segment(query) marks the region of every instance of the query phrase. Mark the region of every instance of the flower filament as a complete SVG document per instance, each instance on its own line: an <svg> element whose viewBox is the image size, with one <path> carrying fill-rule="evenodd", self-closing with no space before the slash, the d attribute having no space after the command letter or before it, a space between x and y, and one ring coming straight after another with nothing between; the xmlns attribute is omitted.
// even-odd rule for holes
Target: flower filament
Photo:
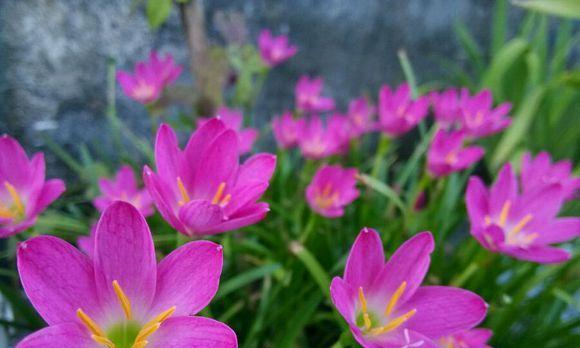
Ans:
<svg viewBox="0 0 580 348"><path fill-rule="evenodd" d="M529 223L533 218L533 214L528 213L515 224L512 228L508 228L508 231L506 233L506 244L518 245L523 247L527 246L535 240L540 235L537 233L526 233L523 235L520 233ZM499 219L497 223L500 227L505 228L508 219L512 204L510 200L507 200L503 205L499 215ZM486 225L490 225L492 222L491 216L485 216L485 221Z"/></svg>
<svg viewBox="0 0 580 348"><path fill-rule="evenodd" d="M211 202L212 204L216 205L216 204L222 207L226 206L230 201L231 199L231 194L226 194L224 197L224 193L226 188L226 184L225 182L221 182Z"/></svg>
<svg viewBox="0 0 580 348"><path fill-rule="evenodd" d="M331 183L327 183L322 190L318 186L316 190L316 194L314 199L316 205L322 209L328 208L336 203L340 196L338 191L334 191Z"/></svg>
<svg viewBox="0 0 580 348"><path fill-rule="evenodd" d="M19 220L25 216L25 206L20 195L14 186L7 181L5 181L4 186L10 197L13 203L9 204L6 204L0 201L0 218L9 219L15 219Z"/></svg>

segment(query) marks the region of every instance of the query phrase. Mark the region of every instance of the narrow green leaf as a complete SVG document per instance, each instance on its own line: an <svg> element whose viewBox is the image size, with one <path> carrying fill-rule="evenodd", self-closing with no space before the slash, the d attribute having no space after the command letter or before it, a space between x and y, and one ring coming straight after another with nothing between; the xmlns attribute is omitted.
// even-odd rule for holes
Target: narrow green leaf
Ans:
<svg viewBox="0 0 580 348"><path fill-rule="evenodd" d="M397 193L390 187L384 183L370 176L362 173L359 177L360 182L364 185L369 187L374 190L388 198L391 201L404 213L407 211L403 202Z"/></svg>
<svg viewBox="0 0 580 348"><path fill-rule="evenodd" d="M222 284L218 292L215 297L217 299L221 298L251 283L268 275L272 274L276 271L281 268L281 265L277 263L271 263L250 270L235 277L230 279Z"/></svg>
<svg viewBox="0 0 580 348"><path fill-rule="evenodd" d="M330 294L329 290L330 284L330 277L322 267L313 254L301 244L298 242L292 242L290 246L292 253L296 255L306 268L319 286L323 294L329 298L330 298Z"/></svg>
<svg viewBox="0 0 580 348"><path fill-rule="evenodd" d="M480 73L483 69L483 59L480 47L478 45L466 26L462 23L458 22L455 26L454 29L459 39L460 43L467 54L469 58L473 64L477 72Z"/></svg>
<svg viewBox="0 0 580 348"><path fill-rule="evenodd" d="M155 29L162 25L168 17L171 11L173 3L172 0L147 0L146 7L146 12L148 21L150 26Z"/></svg>
<svg viewBox="0 0 580 348"><path fill-rule="evenodd" d="M506 39L507 19L507 0L497 0L496 5L494 11L492 28L491 49L492 56L496 54L501 48L504 44Z"/></svg>
<svg viewBox="0 0 580 348"><path fill-rule="evenodd" d="M559 16L572 18L576 18L580 19L580 1L576 0L512 0L513 4L527 9L544 13Z"/></svg>
<svg viewBox="0 0 580 348"><path fill-rule="evenodd" d="M406 80L410 87L413 99L419 97L417 84L414 72L413 71L412 66L405 50L399 50L398 53L399 60L405 76Z"/></svg>
<svg viewBox="0 0 580 348"><path fill-rule="evenodd" d="M528 43L523 39L516 38L507 43L494 57L489 68L485 73L481 84L481 88L490 88L497 100L502 100L503 98L502 83L506 74L509 70L527 51L529 47Z"/></svg>

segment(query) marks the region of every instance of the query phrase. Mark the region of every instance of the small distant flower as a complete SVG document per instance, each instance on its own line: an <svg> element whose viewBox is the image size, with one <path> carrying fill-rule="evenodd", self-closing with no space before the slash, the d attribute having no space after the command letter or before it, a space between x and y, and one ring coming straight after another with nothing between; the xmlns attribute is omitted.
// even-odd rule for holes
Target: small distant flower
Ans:
<svg viewBox="0 0 580 348"><path fill-rule="evenodd" d="M448 336L443 337L438 340L439 346L441 348L491 348L487 343L492 335L492 331L488 329L478 328L477 329L473 329L459 332Z"/></svg>
<svg viewBox="0 0 580 348"><path fill-rule="evenodd" d="M471 178L468 185L466 195L466 203L471 225L471 233L479 242L483 246L491 251L505 254L518 259L541 263L559 263L570 259L570 254L566 250L555 248L551 244L564 242L580 236L580 217L570 217L556 218L564 199L564 192L560 183L547 184L540 188L529 191L519 192L517 179L509 163L502 168L495 182L488 191L481 180L475 176Z"/></svg>
<svg viewBox="0 0 580 348"><path fill-rule="evenodd" d="M123 71L117 72L117 79L126 95L131 98L143 104L149 104L155 102L160 96L164 88L172 83L178 78L182 71L182 67L175 64L173 57L168 53L164 58L160 58L155 51L152 51L148 61L141 61L136 64L133 74Z"/></svg>
<svg viewBox="0 0 580 348"><path fill-rule="evenodd" d="M297 47L289 44L287 35L281 35L276 37L271 34L270 30L262 30L259 37L258 42L261 57L265 64L270 67L273 67L285 61L293 56L297 53Z"/></svg>
<svg viewBox="0 0 580 348"><path fill-rule="evenodd" d="M577 197L578 190L580 190L580 177L577 177L572 174L572 165L571 161L567 160L552 163L551 156L546 152L539 153L534 159L529 152L523 155L522 162L521 173L522 187L524 192L532 191L554 183L559 183L562 187L565 200L573 199Z"/></svg>
<svg viewBox="0 0 580 348"><path fill-rule="evenodd" d="M391 136L399 136L411 130L427 115L429 106L429 99L426 97L420 97L415 100L412 99L410 87L406 82L398 87L395 91L392 91L389 86L383 86L379 93L379 107L378 105L379 121L378 126L380 130Z"/></svg>
<svg viewBox="0 0 580 348"><path fill-rule="evenodd" d="M327 127L330 133L334 135L337 145L337 152L341 154L347 153L349 148L349 140L353 137L351 124L347 116L339 113L334 113L327 118Z"/></svg>
<svg viewBox="0 0 580 348"><path fill-rule="evenodd" d="M464 147L465 135L459 131L452 131L448 132L444 130L440 129L435 135L430 146L427 157L427 166L429 173L435 177L439 177L446 176L454 172L465 170L481 159L485 152L483 148L478 146L470 146Z"/></svg>
<svg viewBox="0 0 580 348"><path fill-rule="evenodd" d="M343 133L340 126L340 122L335 121L334 125L331 128L330 124L325 125L318 115L312 115L305 122L304 130L299 135L299 147L304 157L311 159L320 159L341 153L344 149L344 140Z"/></svg>
<svg viewBox="0 0 580 348"><path fill-rule="evenodd" d="M373 119L375 112L375 107L371 105L365 97L361 97L351 101L349 104L348 113L348 118L350 122L350 129L351 137L355 138L359 137L364 134L368 133L376 129L375 121Z"/></svg>
<svg viewBox="0 0 580 348"><path fill-rule="evenodd" d="M434 92L430 94L430 97L436 122L440 125L441 128L448 130L458 128L461 122L461 107L457 89L451 88L440 93Z"/></svg>
<svg viewBox="0 0 580 348"><path fill-rule="evenodd" d="M299 119L294 119L291 112L287 110L283 115L279 117L275 117L272 122L272 127L275 138L277 143L280 148L286 149L294 147L298 144L300 134L303 130L305 125L305 120L301 118Z"/></svg>
<svg viewBox="0 0 580 348"><path fill-rule="evenodd" d="M37 153L29 160L24 150L16 140L7 135L1 135L0 140L0 238L4 238L21 232L34 225L39 214L43 211L65 191L64 181L57 179L45 180L45 162L43 153Z"/></svg>
<svg viewBox="0 0 580 348"><path fill-rule="evenodd" d="M102 195L94 199L93 203L100 212L104 211L111 203L118 200L130 203L138 209L146 217L154 214L153 202L149 194L146 189L138 189L137 182L133 169L127 165L121 167L114 179L100 178L98 182Z"/></svg>
<svg viewBox="0 0 580 348"><path fill-rule="evenodd" d="M349 326L356 340L365 348L388 347L425 347L437 347L436 340L442 337L473 328L485 318L487 305L479 296L469 291L458 288L443 286L420 286L429 268L430 256L434 248L434 241L430 232L422 232L411 238L398 248L386 263L382 243L377 232L365 227L356 239L348 257L343 278L334 277L330 289L332 301Z"/></svg>
<svg viewBox="0 0 580 348"><path fill-rule="evenodd" d="M323 82L321 78L316 78L312 79L307 76L302 76L298 81L295 89L296 103L298 110L311 113L324 112L333 110L335 107L335 101L331 98L321 96L323 86Z"/></svg>
<svg viewBox="0 0 580 348"><path fill-rule="evenodd" d="M235 131L238 137L238 145L240 150L240 154L245 154L250 152L259 135L259 131L254 128L243 128L243 115L242 111L223 106L218 108L216 113L216 117L222 120L226 127ZM200 127L209 121L212 118L198 119L198 126Z"/></svg>
<svg viewBox="0 0 580 348"><path fill-rule="evenodd" d="M490 90L484 90L474 96L470 96L468 90L464 88L461 92L460 100L461 112L461 129L466 132L467 136L474 139L480 138L492 135L500 132L511 124L511 120L507 115L511 109L511 103L506 103L500 104L497 108L493 108L493 98Z"/></svg>
<svg viewBox="0 0 580 348"><path fill-rule="evenodd" d="M158 130L155 148L156 173L145 165L144 172L144 182L160 213L171 226L183 234L190 236L217 234L257 223L264 218L269 210L268 204L258 201L267 188L276 164L276 156L265 153L254 155L240 165L239 156L238 137L234 130L228 128L221 120L214 118L201 125L190 138L184 150L180 150L176 134L168 125L162 124Z"/></svg>
<svg viewBox="0 0 580 348"><path fill-rule="evenodd" d="M314 211L323 216L330 218L335 218L344 215L344 208L355 200L359 196L359 192L356 188L356 181L357 169L353 168L343 168L340 166L323 165L315 174L311 182L306 189L306 197L309 205Z"/></svg>
<svg viewBox="0 0 580 348"><path fill-rule="evenodd" d="M152 235L143 216L132 206L125 202L115 202L107 208L99 221L95 234L94 254L92 259L61 239L51 236L35 237L19 245L17 255L17 265L23 287L34 307L49 326L25 337L16 348L51 347L81 347L92 348L115 347L151 348L174 347L197 347L208 346L222 348L237 348L237 336L228 326L215 320L194 315L207 306L217 291L223 262L222 247L212 242L204 241L189 242L168 255L157 265Z"/></svg>

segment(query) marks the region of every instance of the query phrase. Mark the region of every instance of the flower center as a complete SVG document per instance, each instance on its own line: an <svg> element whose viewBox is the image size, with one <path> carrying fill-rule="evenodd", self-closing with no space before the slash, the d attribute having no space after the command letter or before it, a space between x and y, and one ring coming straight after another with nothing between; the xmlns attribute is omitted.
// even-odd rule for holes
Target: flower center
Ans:
<svg viewBox="0 0 580 348"><path fill-rule="evenodd" d="M133 319L130 301L119 284L115 279L112 284L115 293L119 301L125 315L125 320L119 324L112 327L107 333L79 307L76 314L91 334L91 338L103 347L112 348L144 348L148 343L147 338L157 331L163 322L173 314L176 308L174 306L161 313L142 326L141 324Z"/></svg>
<svg viewBox="0 0 580 348"><path fill-rule="evenodd" d="M331 183L327 183L321 191L318 187L317 189L317 193L315 197L315 204L319 207L323 209L328 208L333 205L338 201L340 195L338 191L334 191Z"/></svg>
<svg viewBox="0 0 580 348"><path fill-rule="evenodd" d="M231 194L226 194L224 197L225 187L226 189L226 184L225 182L221 182L213 198L212 199L211 203L215 205L216 204L222 207L226 206L230 201L231 199Z"/></svg>
<svg viewBox="0 0 580 348"><path fill-rule="evenodd" d="M399 316L392 318L394 310L407 285L406 281L403 281L392 296L389 301L385 310L384 315L385 319L386 319L382 325L376 325L382 321L378 319L375 314L368 311L367 301L364 294L363 288L359 286L359 299L361 307L361 314L362 320L357 320L357 325L362 326L363 333L374 336L383 334L394 330L401 326L413 316L416 314L417 310L413 309Z"/></svg>
<svg viewBox="0 0 580 348"><path fill-rule="evenodd" d="M147 83L148 82L141 81L135 88L133 91L133 94L136 99L142 100L146 100L150 98L154 95L155 88L154 86Z"/></svg>
<svg viewBox="0 0 580 348"><path fill-rule="evenodd" d="M13 185L11 185L8 181L4 181L4 186L10 197L11 201L8 203L0 201L0 218L7 219L13 219L18 220L22 219L25 215L25 206L20 195Z"/></svg>
<svg viewBox="0 0 580 348"><path fill-rule="evenodd" d="M527 214L514 225L510 228L506 228L506 225L512 204L510 200L507 200L502 207L497 224L505 230L505 236L506 244L519 246L522 247L527 247L540 235L537 233L531 233L527 232L521 233L522 231L529 223L533 218L533 214ZM492 221L491 217L485 216L486 225L490 225Z"/></svg>

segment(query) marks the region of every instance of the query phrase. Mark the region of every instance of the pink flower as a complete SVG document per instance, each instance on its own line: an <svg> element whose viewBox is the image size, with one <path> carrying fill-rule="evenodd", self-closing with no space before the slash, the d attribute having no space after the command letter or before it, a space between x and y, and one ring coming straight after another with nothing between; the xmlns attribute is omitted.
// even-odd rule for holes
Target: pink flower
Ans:
<svg viewBox="0 0 580 348"><path fill-rule="evenodd" d="M1 135L0 140L0 238L5 238L23 231L35 224L37 217L41 213L65 191L64 181L57 179L45 180L45 162L43 153L37 153L29 160L24 150L16 140L7 135Z"/></svg>
<svg viewBox="0 0 580 348"><path fill-rule="evenodd" d="M435 177L439 177L446 176L454 172L465 170L481 159L485 152L483 148L478 146L470 146L464 147L465 135L459 131L452 131L448 132L440 128L435 135L428 151L427 160L427 166L429 173Z"/></svg>
<svg viewBox="0 0 580 348"><path fill-rule="evenodd" d="M276 37L272 36L270 30L262 30L259 36L258 43L261 57L265 64L270 67L273 67L285 61L293 56L297 53L297 47L289 44L287 35L281 35Z"/></svg>
<svg viewBox="0 0 580 348"><path fill-rule="evenodd" d="M492 331L488 329L478 328L479 329L474 329L462 331L448 336L443 337L438 340L439 346L441 348L492 348L486 344L492 335Z"/></svg>
<svg viewBox="0 0 580 348"><path fill-rule="evenodd" d="M172 56L168 54L161 60L155 51L152 51L148 61L141 61L137 63L133 74L123 71L117 72L117 79L126 95L131 98L143 104L149 104L155 102L160 96L164 88L174 82L178 77L182 70L181 66L175 64Z"/></svg>
<svg viewBox="0 0 580 348"><path fill-rule="evenodd" d="M571 161L567 160L552 163L551 156L546 152L539 153L534 159L529 152L524 154L522 161L521 173L522 187L524 192L533 191L554 183L559 183L562 187L564 198L567 200L575 198L580 187L580 178L572 175L572 165Z"/></svg>
<svg viewBox="0 0 580 348"><path fill-rule="evenodd" d="M251 151L253 146L259 135L259 131L254 128L242 128L243 124L243 112L237 109L232 109L222 106L217 109L216 117L222 120L226 127L235 131L238 137L238 145L240 150L240 154L245 154ZM210 118L203 118L198 120L198 126L200 127L212 119Z"/></svg>
<svg viewBox="0 0 580 348"><path fill-rule="evenodd" d="M254 155L240 165L239 158L238 136L219 119L212 119L200 127L190 138L184 150L180 150L175 132L167 125L163 124L158 130L155 148L156 174L146 165L144 169L144 182L160 213L171 226L185 235L192 236L215 234L237 229L256 223L264 218L269 209L268 204L258 201L267 188L276 164L276 156L265 153Z"/></svg>
<svg viewBox="0 0 580 348"><path fill-rule="evenodd" d="M479 242L482 246L494 252L499 252L520 259L540 263L559 263L570 259L570 254L565 250L553 247L549 244L564 242L580 236L580 218L574 217L556 218L562 205L564 197L564 192L561 185L557 183L548 184L538 189L519 193L518 186L518 181L509 163L502 168L495 183L487 190L481 180L476 177L472 177L469 182L466 193L466 203L471 225L471 233Z"/></svg>
<svg viewBox="0 0 580 348"><path fill-rule="evenodd" d="M98 182L102 195L94 199L93 203L100 212L104 211L111 203L118 200L127 202L133 205L146 217L154 214L153 202L149 194L146 189L139 189L137 183L133 169L127 165L123 165L113 179L100 178Z"/></svg>
<svg viewBox="0 0 580 348"><path fill-rule="evenodd" d="M375 109L368 101L365 97L361 97L350 101L348 111L348 116L350 124L350 133L352 138L357 138L364 134L374 131L376 127L374 120L372 119L375 113Z"/></svg>
<svg viewBox="0 0 580 348"><path fill-rule="evenodd" d="M511 120L507 115L511 109L511 103L506 103L500 104L497 108L493 108L493 98L490 90L484 90L474 96L470 96L468 90L464 88L461 91L460 101L461 113L461 129L465 131L467 136L475 139L485 137L500 132L511 124Z"/></svg>
<svg viewBox="0 0 580 348"><path fill-rule="evenodd" d="M295 93L297 109L301 111L314 113L319 112L324 112L333 110L335 107L335 103L332 98L322 97L321 95L323 87L323 82L321 78L315 78L311 79L307 76L302 76L298 81L295 89Z"/></svg>
<svg viewBox="0 0 580 348"><path fill-rule="evenodd" d="M311 182L306 189L306 199L312 210L325 217L332 218L336 218L344 215L344 208L355 200L359 196L359 192L356 188L356 181L357 169L353 168L342 168L341 166L323 165L315 174Z"/></svg>
<svg viewBox="0 0 580 348"><path fill-rule="evenodd" d="M434 241L430 232L422 232L413 237L400 246L386 263L381 240L376 231L364 228L357 238L350 252L343 277L334 277L330 289L333 303L349 325L354 337L365 348L384 348L417 347L427 348L438 347L434 340L457 332L473 328L483 320L486 314L487 305L478 295L463 289L444 286L420 286L429 268L431 254L434 248Z"/></svg>
<svg viewBox="0 0 580 348"><path fill-rule="evenodd" d="M436 122L443 128L447 130L457 128L461 122L461 106L457 89L451 88L440 93L432 92L430 96Z"/></svg>
<svg viewBox="0 0 580 348"><path fill-rule="evenodd" d="M421 97L415 100L412 99L409 85L406 82L398 87L394 92L386 85L382 87L379 93L379 122L378 126L382 131L391 136L399 136L411 130L427 115L429 106L429 99L426 97Z"/></svg>
<svg viewBox="0 0 580 348"><path fill-rule="evenodd" d="M114 347L145 347L149 348L192 347L208 346L225 348L237 347L237 336L228 326L213 319L192 316L208 305L218 289L223 260L222 246L208 241L190 242L172 252L157 265L152 235L145 220L136 208L125 202L115 202L107 208L99 221L95 235L94 258L90 258L63 240L52 236L38 236L20 244L17 253L17 265L23 287L32 304L49 326L28 336L18 344L16 348L51 347L82 347L91 348Z"/></svg>
<svg viewBox="0 0 580 348"><path fill-rule="evenodd" d="M332 123L329 122L326 127L318 115L312 115L309 119L305 121L304 131L299 134L299 147L304 157L311 159L320 159L334 155L343 152L344 148L345 139L340 120L336 120Z"/></svg>
<svg viewBox="0 0 580 348"><path fill-rule="evenodd" d="M272 122L272 127L275 139L279 147L284 149L288 149L293 147L297 145L299 140L299 134L303 131L305 124L305 120L300 118L301 119L294 119L291 112L287 110L283 115L279 117L275 117Z"/></svg>

